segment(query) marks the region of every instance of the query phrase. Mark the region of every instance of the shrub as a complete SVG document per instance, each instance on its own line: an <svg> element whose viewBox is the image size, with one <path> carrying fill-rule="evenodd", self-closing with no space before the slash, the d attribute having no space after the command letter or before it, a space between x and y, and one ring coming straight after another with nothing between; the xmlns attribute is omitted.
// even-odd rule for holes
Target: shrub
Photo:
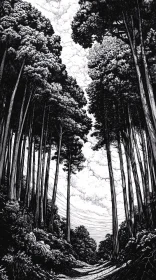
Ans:
<svg viewBox="0 0 156 280"><path fill-rule="evenodd" d="M119 280L141 280L156 279L156 268L155 270L156 264L156 230L151 231L145 230L141 230L143 231L138 232L136 236L136 238L130 238L130 239L125 248L125 250L122 250L119 255L119 264L126 262L128 263L131 260L130 264L124 269L114 278L109 278L112 280L114 279Z"/></svg>
<svg viewBox="0 0 156 280"><path fill-rule="evenodd" d="M52 271L48 272L44 270L38 265L34 265L30 256L29 257L26 253L22 252L19 251L15 256L8 255L4 256L3 260L2 260L4 264L5 264L7 268L8 274L10 277L10 279L12 279L12 275L14 275L14 279L19 280L52 280L57 279Z"/></svg>

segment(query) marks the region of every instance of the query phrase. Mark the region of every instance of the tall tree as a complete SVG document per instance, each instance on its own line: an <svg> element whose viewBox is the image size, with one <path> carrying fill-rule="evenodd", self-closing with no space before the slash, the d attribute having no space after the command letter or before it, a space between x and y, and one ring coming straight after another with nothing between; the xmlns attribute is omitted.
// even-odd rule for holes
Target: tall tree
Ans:
<svg viewBox="0 0 156 280"><path fill-rule="evenodd" d="M85 160L84 156L82 152L83 144L83 142L78 139L80 138L76 137L72 136L73 137L67 136L66 143L65 147L61 150L61 159L64 163L64 171L67 171L67 201L66 220L66 238L69 243L70 243L70 230L71 232L70 223L70 215L71 217L70 208L70 194L71 176L72 174L76 174L77 171L81 171L83 168L83 164Z"/></svg>

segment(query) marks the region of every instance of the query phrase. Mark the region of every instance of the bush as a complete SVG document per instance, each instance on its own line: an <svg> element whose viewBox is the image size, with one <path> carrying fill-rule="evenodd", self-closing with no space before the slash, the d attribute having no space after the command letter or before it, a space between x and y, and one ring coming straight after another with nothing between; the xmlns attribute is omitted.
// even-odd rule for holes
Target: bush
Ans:
<svg viewBox="0 0 156 280"><path fill-rule="evenodd" d="M76 228L75 231L72 231L71 238L71 243L76 254L76 257L80 260L86 262L90 264L95 264L97 260L96 257L96 247L97 247L96 243L94 239L90 237L90 235L86 228L84 226L80 226Z"/></svg>
<svg viewBox="0 0 156 280"><path fill-rule="evenodd" d="M60 272L64 273L68 271L74 264L75 259L72 255L72 246L63 239L62 238L58 238L53 234L47 232L42 229L33 229L33 218L32 214L21 210L18 203L12 202L14 203L6 203L4 208L2 209L0 222L3 229L0 234L0 237L3 250L1 252L2 263L6 268L9 277L11 280L16 273L16 279L47 279L54 279L51 269L56 272ZM21 272L24 270L26 272Z"/></svg>
<svg viewBox="0 0 156 280"><path fill-rule="evenodd" d="M52 268L55 272L64 272L68 270L69 270L69 268L73 267L75 259L74 258L68 251L68 249L66 253L58 249L59 246L56 246L58 248L56 249L52 248L54 245L53 241L57 238L51 235L53 234L48 234L44 232L45 231L39 229L35 229L34 232L28 233L25 237L25 249L28 255L32 257L32 259L35 264L39 264L43 267L48 270ZM61 249L66 246L66 241L62 240L57 241L57 245L60 244ZM39 239L42 238L42 240Z"/></svg>
<svg viewBox="0 0 156 280"><path fill-rule="evenodd" d="M12 256L8 254L9 255L4 256L3 260L2 260L6 267L9 275L10 279L12 279L12 275L14 275L14 279L19 280L28 280L26 279L33 280L52 280L56 279L56 278L53 272L48 272L44 270L38 265L34 265L34 264L32 261L31 257L24 253L19 251L16 256Z"/></svg>
<svg viewBox="0 0 156 280"><path fill-rule="evenodd" d="M124 269L114 278L109 278L112 280L114 279L119 280L149 280L156 279L156 230L151 231L145 230L141 230L143 231L138 232L136 236L136 238L130 238L130 239L125 248L125 250L120 251L118 262L119 260L119 265L126 262L128 263L131 260L130 264Z"/></svg>
<svg viewBox="0 0 156 280"><path fill-rule="evenodd" d="M57 231L52 234L47 229L47 231L37 228L33 229L33 222L34 218L32 214L21 207L18 202L6 202L4 195L0 199L0 204L2 207L0 215L0 226L4 230L0 232L1 252L0 250L1 258L1 263L4 267L0 273L1 280L13 279L32 280L30 279L38 280L55 279L54 272L68 274L77 264L75 257L76 256L83 261L90 262L95 262L96 248L96 244L94 240L90 238L89 234L85 228L81 227L72 232L72 238L73 246L64 239L63 240L65 223L62 221L57 213L57 209L56 207L55 224L57 227ZM84 241L84 247L81 246Z"/></svg>

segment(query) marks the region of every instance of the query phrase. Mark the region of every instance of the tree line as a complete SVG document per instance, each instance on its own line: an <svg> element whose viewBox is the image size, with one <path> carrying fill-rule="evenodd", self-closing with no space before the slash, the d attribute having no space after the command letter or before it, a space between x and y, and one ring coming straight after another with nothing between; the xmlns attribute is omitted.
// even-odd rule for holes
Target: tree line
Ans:
<svg viewBox="0 0 156 280"><path fill-rule="evenodd" d="M72 34L73 40L81 45L85 48L91 48L89 56L89 74L92 81L87 90L89 101L89 111L94 115L95 119L94 131L93 135L97 137L97 143L94 148L96 150L104 147L106 150L110 180L110 186L112 205L112 220L113 248L112 257L116 259L119 252L119 238L117 206L115 182L112 161L111 148L113 144L117 148L119 156L125 215L129 237L135 237L136 233L135 206L134 193L136 193L137 208L140 222L145 219L147 229L153 229L155 226L155 208L152 203L155 199L156 185L156 120L155 79L155 44L156 26L155 15L156 5L155 1L136 0L130 1L115 0L109 1L98 0L92 1L79 0L80 7L72 22Z"/></svg>
<svg viewBox="0 0 156 280"><path fill-rule="evenodd" d="M53 232L54 218L60 161L64 164L64 168L67 173L67 234L66 238L70 243L70 183L71 175L83 168L84 157L82 150L87 135L91 126L91 121L87 115L84 107L87 101L82 90L78 85L75 79L68 75L66 68L60 57L62 48L60 42L60 37L55 34L52 26L49 20L44 17L39 11L31 6L31 4L20 0L5 0L1 2L0 11L0 185L7 185L7 196L10 203L17 201L26 209L32 211L34 215L34 223L35 227L42 227L46 226ZM51 211L49 224L47 225L47 206L49 187L49 176L51 159L56 159L56 168L54 176L53 192L51 199Z"/></svg>

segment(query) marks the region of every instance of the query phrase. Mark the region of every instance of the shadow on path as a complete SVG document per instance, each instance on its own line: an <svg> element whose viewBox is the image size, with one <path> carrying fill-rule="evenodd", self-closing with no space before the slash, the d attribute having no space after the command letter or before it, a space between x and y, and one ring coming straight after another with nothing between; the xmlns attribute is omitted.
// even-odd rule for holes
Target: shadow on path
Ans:
<svg viewBox="0 0 156 280"><path fill-rule="evenodd" d="M71 272L71 276L59 275L57 277L58 280L101 280L108 279L106 278L112 276L115 274L123 268L126 267L127 264L125 264L120 267L113 266L110 262L104 262L104 263L100 265L86 266L82 267L84 268L74 268Z"/></svg>

